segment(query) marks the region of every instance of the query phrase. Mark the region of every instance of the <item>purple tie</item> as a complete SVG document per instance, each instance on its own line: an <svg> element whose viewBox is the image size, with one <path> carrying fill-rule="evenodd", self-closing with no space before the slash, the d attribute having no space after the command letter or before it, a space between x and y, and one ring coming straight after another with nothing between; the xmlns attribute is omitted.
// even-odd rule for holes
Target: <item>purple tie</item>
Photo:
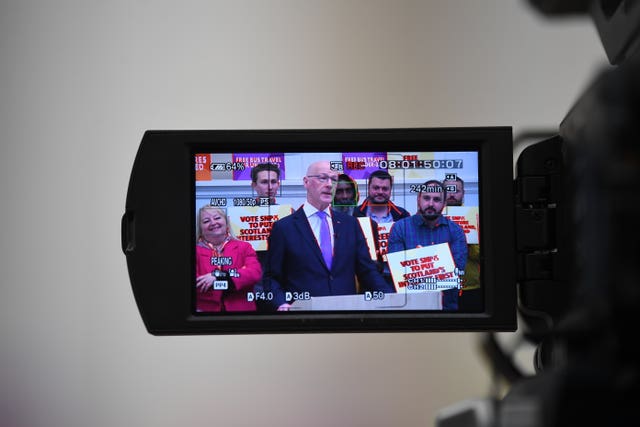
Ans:
<svg viewBox="0 0 640 427"><path fill-rule="evenodd" d="M327 213L323 211L319 211L316 213L320 218L321 222L320 227L320 246L322 254L328 269L331 269L332 259L332 252L331 239L329 225L327 219Z"/></svg>

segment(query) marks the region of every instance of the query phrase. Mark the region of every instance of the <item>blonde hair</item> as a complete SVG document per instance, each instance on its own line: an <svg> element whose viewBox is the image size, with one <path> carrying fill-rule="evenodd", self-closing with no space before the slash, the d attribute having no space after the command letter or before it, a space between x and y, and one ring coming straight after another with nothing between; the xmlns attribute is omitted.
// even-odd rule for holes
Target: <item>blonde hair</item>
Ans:
<svg viewBox="0 0 640 427"><path fill-rule="evenodd" d="M230 225L228 216L226 210L216 206L208 205L204 205L199 209L197 217L196 232L196 240L199 240L202 236L201 222L202 212L206 210L214 211L221 215L224 219L227 227L227 233L232 239L236 239L233 233Z"/></svg>

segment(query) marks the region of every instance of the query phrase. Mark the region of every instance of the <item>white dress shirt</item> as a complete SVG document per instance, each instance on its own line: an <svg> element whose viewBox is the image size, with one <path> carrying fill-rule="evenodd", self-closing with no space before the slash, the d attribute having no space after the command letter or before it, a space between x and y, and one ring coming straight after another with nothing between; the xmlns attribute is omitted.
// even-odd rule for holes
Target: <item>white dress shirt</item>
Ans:
<svg viewBox="0 0 640 427"><path fill-rule="evenodd" d="M311 227L313 233L319 246L320 246L320 233L321 221L320 217L316 215L317 209L308 203L303 204L303 209ZM328 222L331 239L331 247L334 248L334 233L332 221L332 216L331 211L329 206L324 211L327 215L327 222Z"/></svg>

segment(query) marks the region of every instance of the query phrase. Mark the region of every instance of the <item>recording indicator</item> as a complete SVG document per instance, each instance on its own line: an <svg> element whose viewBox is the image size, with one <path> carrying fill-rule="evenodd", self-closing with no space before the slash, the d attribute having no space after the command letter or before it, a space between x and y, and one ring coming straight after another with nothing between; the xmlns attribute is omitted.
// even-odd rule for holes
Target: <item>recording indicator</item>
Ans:
<svg viewBox="0 0 640 427"><path fill-rule="evenodd" d="M366 163L363 161L347 161L347 168L351 170L362 170L366 169Z"/></svg>

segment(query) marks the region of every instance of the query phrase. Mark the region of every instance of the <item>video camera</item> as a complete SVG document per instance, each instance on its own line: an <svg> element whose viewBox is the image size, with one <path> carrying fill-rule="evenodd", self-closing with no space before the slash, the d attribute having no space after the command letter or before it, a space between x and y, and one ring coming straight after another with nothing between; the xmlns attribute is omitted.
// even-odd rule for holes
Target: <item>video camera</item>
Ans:
<svg viewBox="0 0 640 427"><path fill-rule="evenodd" d="M635 404L640 401L640 356L634 338L636 313L640 306L640 289L634 268L640 249L635 225L640 210L640 6L633 1L530 1L538 10L552 16L573 13L591 14L610 62L618 67L603 72L563 119L557 134L529 147L518 157L516 180L511 174L512 147L511 128L311 130L310 131L150 131L145 134L131 176L126 208L122 221L122 245L126 255L135 298L149 333L166 334L273 333L275 332L432 331L510 331L516 328L516 283L521 327L528 341L537 347L534 363L537 373L526 377L492 333L482 342L497 377L507 382L511 389L486 399L467 401L443 409L436 422L439 427L639 425ZM416 255L406 249L397 252L395 267L389 263L391 227L335 214L341 226L358 224L349 233L333 230L332 244L350 248L348 252L369 255L368 261L362 261L357 273L390 276L393 291L371 289L369 281L354 282L338 292L324 292L311 276L309 291L298 285L282 289L257 279L238 298L229 295L251 274L233 266L241 255L224 253L225 240L209 247L199 240L201 207L223 208L225 225L236 223L233 241L246 242L257 255L258 276L280 279L306 265L307 258L322 263L320 247L311 239L296 241L293 228L279 224L307 203L309 192L320 189L317 197L329 197L320 184L338 185L338 176L346 173L357 187L355 194L369 195L371 172L381 169L390 175L393 189L388 201L414 214L430 180L463 177L472 214L449 215L464 230L467 245L477 244L477 289L466 289L469 257L464 269L457 268L451 249ZM260 195L250 171L260 163L276 164L279 193ZM198 280L207 292L217 292L213 307L198 309ZM272 230L293 243L286 252L270 253ZM197 274L198 247L203 247L203 260L212 272ZM289 311L274 311L275 291L281 292ZM308 167L315 162L326 161L331 171L315 174ZM318 274L327 290L335 278L331 273ZM283 271L272 270L284 261L296 260ZM455 305L445 307L445 301L453 288ZM415 250L434 251L435 241ZM477 231L472 244L466 236Z"/></svg>

